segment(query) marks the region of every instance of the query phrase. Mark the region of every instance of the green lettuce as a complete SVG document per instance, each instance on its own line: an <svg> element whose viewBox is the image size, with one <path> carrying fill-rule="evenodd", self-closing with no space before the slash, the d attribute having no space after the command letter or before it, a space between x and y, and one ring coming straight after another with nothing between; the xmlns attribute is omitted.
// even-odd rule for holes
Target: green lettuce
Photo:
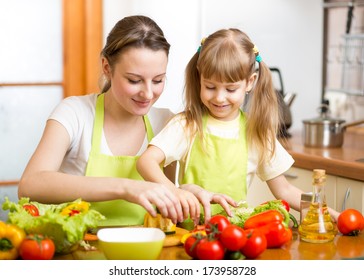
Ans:
<svg viewBox="0 0 364 280"><path fill-rule="evenodd" d="M238 203L238 207L231 207L232 216L228 216L224 210L220 214L226 216L231 223L239 226L243 228L246 220L250 217L262 212L272 209L279 211L283 217L283 223L287 228L291 219L292 219L295 225L297 225L297 220L296 222L294 216L287 211L284 206L280 200L272 200L260 205L253 207L249 207L247 201L242 201Z"/></svg>
<svg viewBox="0 0 364 280"><path fill-rule="evenodd" d="M231 207L230 209L232 213L231 217L227 215L226 211L223 211L219 214L221 214L227 217L230 222L231 223L243 228L244 226L245 221L251 216L254 210L254 208L248 206L247 202L246 201L243 201L239 202L237 207Z"/></svg>
<svg viewBox="0 0 364 280"><path fill-rule="evenodd" d="M79 243L83 240L85 234L88 229L97 227L99 220L105 219L105 217L97 211L93 210L92 209L72 216L62 215L61 212L64 208L74 203L80 202L81 199L66 203L58 204L43 204L33 201L30 202L29 198L22 198L16 203L12 202L6 197L2 207L5 210L9 210L8 217L8 222L17 225L21 228L28 234L38 233L51 238L55 244L57 253L68 253L78 247ZM30 203L38 207L39 216L34 217L27 212L23 207L24 204L28 204Z"/></svg>

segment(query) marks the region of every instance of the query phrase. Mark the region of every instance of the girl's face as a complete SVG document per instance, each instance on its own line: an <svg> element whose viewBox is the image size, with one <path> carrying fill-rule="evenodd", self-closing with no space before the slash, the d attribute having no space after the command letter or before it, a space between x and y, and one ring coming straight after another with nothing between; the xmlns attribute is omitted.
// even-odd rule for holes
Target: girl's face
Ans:
<svg viewBox="0 0 364 280"><path fill-rule="evenodd" d="M104 74L110 79L111 83L110 93L112 97L121 108L129 114L141 116L147 114L152 106L158 99L163 91L166 77L166 71L168 59L167 55L164 50L155 51L145 48L130 48L121 54L112 72L110 66L104 57L102 61Z"/></svg>
<svg viewBox="0 0 364 280"><path fill-rule="evenodd" d="M201 78L201 88L200 97L202 102L208 109L210 114L215 118L223 121L227 121L235 119L238 115L241 107L243 105L246 93L252 89L253 84L257 74L253 74L248 80L245 80L234 83L229 83L219 82L213 78L209 79L205 79L202 75Z"/></svg>

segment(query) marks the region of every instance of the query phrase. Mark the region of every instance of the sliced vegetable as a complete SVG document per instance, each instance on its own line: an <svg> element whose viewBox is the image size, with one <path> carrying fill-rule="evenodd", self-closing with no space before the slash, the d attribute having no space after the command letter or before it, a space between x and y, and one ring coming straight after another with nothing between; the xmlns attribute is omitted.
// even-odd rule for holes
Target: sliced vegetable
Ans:
<svg viewBox="0 0 364 280"><path fill-rule="evenodd" d="M145 214L144 221L144 227L149 227L158 228L162 230L165 234L175 234L176 232L176 224L173 223L170 219L162 217L162 215L158 213L156 217L151 216L148 212Z"/></svg>
<svg viewBox="0 0 364 280"><path fill-rule="evenodd" d="M24 231L24 230L15 225L5 223L1 221L0 222L0 260L13 260L17 258L19 254L19 250L18 250L26 235Z"/></svg>
<svg viewBox="0 0 364 280"><path fill-rule="evenodd" d="M70 204L62 209L61 214L61 215L68 216L73 216L78 214L87 212L89 209L89 203L80 200L80 201L75 202Z"/></svg>
<svg viewBox="0 0 364 280"><path fill-rule="evenodd" d="M31 215L37 217L35 216L39 216L39 212L37 207L35 205L31 204L26 204L22 206L24 207L23 208Z"/></svg>

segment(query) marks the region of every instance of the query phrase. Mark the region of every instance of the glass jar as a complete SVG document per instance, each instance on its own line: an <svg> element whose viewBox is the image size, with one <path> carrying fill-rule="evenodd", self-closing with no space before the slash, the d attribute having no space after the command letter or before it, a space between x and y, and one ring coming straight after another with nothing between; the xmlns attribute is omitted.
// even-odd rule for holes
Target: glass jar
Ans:
<svg viewBox="0 0 364 280"><path fill-rule="evenodd" d="M326 202L325 190L326 178L326 174L325 170L321 169L313 169L313 179L312 183L313 187L312 198L307 212L300 224L298 229L300 236L301 240L308 242L315 243L323 243L328 242L333 240L337 233L337 229L336 224L332 221Z"/></svg>

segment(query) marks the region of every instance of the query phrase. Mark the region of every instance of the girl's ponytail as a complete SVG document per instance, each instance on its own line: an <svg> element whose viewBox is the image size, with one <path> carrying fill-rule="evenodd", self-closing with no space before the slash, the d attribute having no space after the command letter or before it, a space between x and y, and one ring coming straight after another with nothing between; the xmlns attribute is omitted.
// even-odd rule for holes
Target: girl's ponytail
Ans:
<svg viewBox="0 0 364 280"><path fill-rule="evenodd" d="M281 117L279 115L277 94L273 85L271 73L269 67L264 62L260 61L259 64L258 76L252 95L249 106L249 116L247 124L247 135L249 144L254 144L259 152L259 164L271 158L275 151L275 141L277 134Z"/></svg>

